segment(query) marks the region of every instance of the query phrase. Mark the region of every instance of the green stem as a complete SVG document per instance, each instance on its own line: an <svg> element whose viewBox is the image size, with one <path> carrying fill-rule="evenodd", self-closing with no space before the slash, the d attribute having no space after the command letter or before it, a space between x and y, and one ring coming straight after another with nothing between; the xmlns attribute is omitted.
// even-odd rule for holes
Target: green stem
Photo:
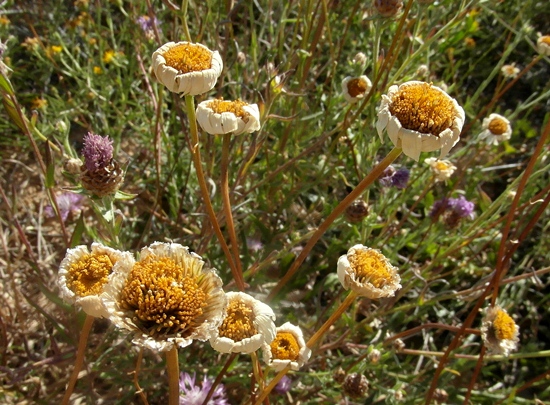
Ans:
<svg viewBox="0 0 550 405"><path fill-rule="evenodd" d="M402 152L401 148L394 147L389 153L344 199L337 206L318 228L312 236L298 257L283 277L272 290L268 296L266 301L270 301L291 278L299 268L317 242L339 216L344 212L346 208L362 194L383 172Z"/></svg>
<svg viewBox="0 0 550 405"><path fill-rule="evenodd" d="M283 369L272 379L267 387L263 390L261 394L256 400L253 405L260 405L267 397L277 384L287 373L290 369L290 362L288 366L287 366Z"/></svg>
<svg viewBox="0 0 550 405"><path fill-rule="evenodd" d="M229 192L229 176L228 174L230 149L231 145L231 134L224 134L223 139L221 165L221 189L224 214L226 218L226 223L229 234L233 256L238 272L242 275L242 268L237 240L231 208L231 204Z"/></svg>
<svg viewBox="0 0 550 405"><path fill-rule="evenodd" d="M233 277L238 288L243 292L245 288L242 273L239 272L234 262L227 244L222 233L215 213L211 202L209 193L202 167L199 144L198 130L195 113L194 101L194 97L190 95L186 95L185 100L189 121L191 137L191 152L201 192L209 219L230 266Z"/></svg>
<svg viewBox="0 0 550 405"><path fill-rule="evenodd" d="M81 331L76 356L74 367L67 387L66 391L62 400L62 405L68 405L79 375L81 369L84 361L85 351L89 335L95 318L90 315L86 315L83 327Z"/></svg>
<svg viewBox="0 0 550 405"><path fill-rule="evenodd" d="M167 370L168 377L169 381L169 405L179 405L179 399L180 395L179 388L179 369L178 352L177 345L173 344L172 348L166 352Z"/></svg>
<svg viewBox="0 0 550 405"><path fill-rule="evenodd" d="M182 3L182 23L183 33L186 41L191 42L191 37L188 26L187 22L188 0L183 0Z"/></svg>

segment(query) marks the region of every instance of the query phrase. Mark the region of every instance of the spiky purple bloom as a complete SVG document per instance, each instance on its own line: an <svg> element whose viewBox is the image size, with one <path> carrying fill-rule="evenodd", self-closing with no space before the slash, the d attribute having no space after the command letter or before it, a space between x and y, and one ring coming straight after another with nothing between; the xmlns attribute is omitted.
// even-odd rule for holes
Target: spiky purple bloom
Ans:
<svg viewBox="0 0 550 405"><path fill-rule="evenodd" d="M79 212L82 208L83 195L68 192L60 194L57 198L57 203L60 213L61 219L65 222L71 213L75 214ZM44 210L45 215L50 218L56 216L52 205L47 205Z"/></svg>
<svg viewBox="0 0 550 405"><path fill-rule="evenodd" d="M196 383L196 374L191 375L186 373L181 373L179 382L180 392L179 405L202 405L208 394L212 386L214 380L210 379L205 375L203 379L202 384L198 385ZM207 405L229 405L225 393L225 389L222 383L215 388L215 390Z"/></svg>
<svg viewBox="0 0 550 405"><path fill-rule="evenodd" d="M397 170L392 166L388 166L390 167L386 168L379 179L380 184L385 187L393 186L399 189L405 189L410 177L410 173L408 169L404 168L401 168Z"/></svg>
<svg viewBox="0 0 550 405"><path fill-rule="evenodd" d="M106 167L110 164L113 157L113 141L107 136L97 135L89 131L88 134L84 136L83 143L82 154L85 160L85 164L88 171L93 172Z"/></svg>
<svg viewBox="0 0 550 405"><path fill-rule="evenodd" d="M431 217L436 217L442 214L447 211L450 211L458 217L461 218L472 218L475 204L467 200L463 195L458 198L445 198L441 200L436 201L433 205L430 214Z"/></svg>
<svg viewBox="0 0 550 405"><path fill-rule="evenodd" d="M159 25L159 21L155 16L152 20L148 15L144 15L139 17L136 20L137 23L146 34L152 31L153 31L154 27Z"/></svg>
<svg viewBox="0 0 550 405"><path fill-rule="evenodd" d="M292 384L292 382L291 378L285 375L281 379L276 385L273 390L278 394L283 395L287 393L290 389Z"/></svg>

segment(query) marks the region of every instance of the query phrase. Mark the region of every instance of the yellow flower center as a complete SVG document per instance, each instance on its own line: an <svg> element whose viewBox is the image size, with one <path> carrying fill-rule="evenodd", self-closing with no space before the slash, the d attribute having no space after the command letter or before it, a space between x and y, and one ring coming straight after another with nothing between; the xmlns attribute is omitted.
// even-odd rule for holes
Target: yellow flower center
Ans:
<svg viewBox="0 0 550 405"><path fill-rule="evenodd" d="M348 92L351 97L356 97L364 94L367 90L367 82L364 80L360 78L355 78L350 80L347 84L347 86Z"/></svg>
<svg viewBox="0 0 550 405"><path fill-rule="evenodd" d="M383 288L387 283L391 282L392 274L389 270L386 257L382 254L372 249L360 250L356 250L354 254L348 255L348 259L352 268L355 273L357 281L361 283L367 282L378 288Z"/></svg>
<svg viewBox="0 0 550 405"><path fill-rule="evenodd" d="M493 322L493 326L497 339L502 340L509 340L513 339L516 328L515 322L505 311L501 310L497 310L497 313Z"/></svg>
<svg viewBox="0 0 550 405"><path fill-rule="evenodd" d="M496 117L491 120L488 126L489 131L494 135L501 135L506 132L508 124L502 119L498 117Z"/></svg>
<svg viewBox="0 0 550 405"><path fill-rule="evenodd" d="M176 335L184 337L189 335L195 319L203 314L206 305L207 295L200 287L195 278L186 275L186 269L169 258L158 258L137 262L132 269L125 286L122 290L119 303L123 309L133 311L135 315L134 320L139 328L152 336Z"/></svg>
<svg viewBox="0 0 550 405"><path fill-rule="evenodd" d="M443 161L439 161L435 163L434 168L437 171L445 171L449 169L450 165L446 163Z"/></svg>
<svg viewBox="0 0 550 405"><path fill-rule="evenodd" d="M550 46L550 36L546 35L545 36L541 36L539 40L541 42L545 44Z"/></svg>
<svg viewBox="0 0 550 405"><path fill-rule="evenodd" d="M103 290L103 286L107 283L108 277L112 270L114 264L108 255L104 254L95 255L91 254L87 254L70 266L66 279L66 285L76 296L81 297L100 294Z"/></svg>
<svg viewBox="0 0 550 405"><path fill-rule="evenodd" d="M519 70L519 69L512 65L506 65L504 66L503 66L502 70L505 76L514 76L518 74Z"/></svg>
<svg viewBox="0 0 550 405"><path fill-rule="evenodd" d="M103 57L103 62L106 64L110 63L113 59L115 55L115 52L112 50L107 50L109 51L105 51Z"/></svg>
<svg viewBox="0 0 550 405"><path fill-rule="evenodd" d="M437 136L446 129L450 128L453 122L455 115L455 107L451 98L439 90L426 83L421 83L400 87L397 93L393 97L389 109L392 115L396 117L404 128Z"/></svg>
<svg viewBox="0 0 550 405"><path fill-rule="evenodd" d="M212 57L210 51L195 44L185 43L183 44L179 44L167 50L163 55L166 61L166 64L184 74L186 73L205 70L211 68Z"/></svg>
<svg viewBox="0 0 550 405"><path fill-rule="evenodd" d="M274 340L270 345L273 358L280 360L288 360L295 361L299 358L300 346L296 338L292 333L288 332L278 332Z"/></svg>
<svg viewBox="0 0 550 405"><path fill-rule="evenodd" d="M238 117L242 119L246 123L248 121L250 114L241 107L249 105L249 104L240 100L230 101L225 101L221 99L216 99L207 104L209 108L216 113L220 114L225 112L229 112L234 114Z"/></svg>
<svg viewBox="0 0 550 405"><path fill-rule="evenodd" d="M236 342L249 338L258 333L253 323L254 317L253 309L239 299L234 299L229 304L227 310L227 314L222 324L219 329L219 336L229 338Z"/></svg>

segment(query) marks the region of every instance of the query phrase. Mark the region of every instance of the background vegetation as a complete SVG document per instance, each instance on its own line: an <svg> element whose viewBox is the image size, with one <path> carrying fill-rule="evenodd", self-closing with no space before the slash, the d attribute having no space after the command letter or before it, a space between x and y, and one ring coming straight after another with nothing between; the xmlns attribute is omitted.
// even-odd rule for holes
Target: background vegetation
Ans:
<svg viewBox="0 0 550 405"><path fill-rule="evenodd" d="M155 241L174 241L190 247L218 270L229 291L234 288L229 267L206 216L189 151L188 123L182 100L156 83L150 71L151 55L164 42L183 39L182 20L186 20L193 40L220 51L226 67L210 96L259 103L262 113L262 131L233 138L229 180L241 256L250 294L264 299L285 273L318 225L392 147L389 139L382 145L375 130L377 105L390 85L420 79L445 88L467 112L461 140L448 157L458 169L449 181L436 183L423 159L433 154L423 153L419 163L402 155L393 166L411 171L406 189L373 184L363 196L370 213L357 223L342 215L314 248L296 274L271 301L279 325L287 321L300 325L309 338L343 298L344 292L336 277L337 258L358 242L381 250L400 271L403 287L394 298L380 301L359 300L331 329L303 369L289 374L293 385L288 394L270 394L270 403L424 403L432 385L448 392L447 403L516 404L550 403L549 226L549 133L550 59L536 54L537 33L548 34L550 3L532 0L482 1L437 1L428 5L410 0L395 17L380 17L372 3L358 0L230 1L190 2L186 17L179 4L169 2L81 1L3 1L0 5L0 39L8 46L2 57L23 115L28 118L32 137L26 136L6 110L0 111L0 261L2 305L0 309L0 402L53 404L64 395L84 315L58 298L57 271L67 247L99 241L114 243L89 197L72 206L66 222L48 214L48 207L77 182L62 169L68 156L77 157L87 131L110 136L126 175L121 190L136 197L115 202L122 221L116 248L135 251ZM167 392L163 357L151 351L140 352L105 320L96 320L87 348L86 363L75 391L75 404L143 403L136 391L137 380L150 404L166 404ZM507 358L485 354L480 360L481 340L476 333L462 333L462 341L449 357L443 357L458 332L445 326L461 326L471 313L476 316L471 328L480 329L481 315L474 312L490 303L482 294L498 268L504 269L496 301L510 313L520 328L520 349ZM180 370L215 378L226 360L206 343L197 342L180 353ZM435 200L462 195L475 204L475 216L452 227L428 215ZM219 191L221 138L201 134L201 153L216 212L222 212ZM222 379L231 404L250 401L250 358L241 354ZM483 118L494 112L508 117L514 130L511 140L493 147L478 139ZM351 106L341 95L341 79L365 73L374 83L372 98ZM348 399L333 376L338 369L365 374L371 387L364 399ZM500 67L514 62L521 72L516 79L505 79ZM145 15L159 20L155 30L143 30L137 19ZM377 364L366 359L373 348L382 352ZM358 51L366 55L365 64L353 62ZM441 360L444 372L435 375ZM398 336L405 348L393 344Z"/></svg>

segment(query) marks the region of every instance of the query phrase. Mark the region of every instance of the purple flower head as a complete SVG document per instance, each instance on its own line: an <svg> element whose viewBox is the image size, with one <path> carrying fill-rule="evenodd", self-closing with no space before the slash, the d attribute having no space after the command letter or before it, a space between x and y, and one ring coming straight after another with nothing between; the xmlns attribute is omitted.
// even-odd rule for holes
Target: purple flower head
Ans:
<svg viewBox="0 0 550 405"><path fill-rule="evenodd" d="M466 218L473 219L475 204L467 200L463 195L458 198L446 198L434 202L430 213L430 217L435 218L442 216L444 221L448 226L453 227L457 226L462 218Z"/></svg>
<svg viewBox="0 0 550 405"><path fill-rule="evenodd" d="M462 218L466 218L467 217L471 219L473 216L473 212L475 207L474 203L467 200L464 196L460 196L458 199L450 198L448 204L450 208L457 215Z"/></svg>
<svg viewBox="0 0 550 405"><path fill-rule="evenodd" d="M290 389L292 384L292 382L291 378L285 375L281 379L276 385L273 390L278 394L283 395L287 393Z"/></svg>
<svg viewBox="0 0 550 405"><path fill-rule="evenodd" d="M84 144L82 150L82 154L85 160L85 164L88 171L93 172L104 168L110 164L113 157L113 141L107 136L104 137L100 135L93 134L92 132L88 132L88 134L84 136Z"/></svg>
<svg viewBox="0 0 550 405"><path fill-rule="evenodd" d="M71 214L75 214L79 212L82 208L83 195L68 192L60 194L57 198L57 203L60 213L61 218L65 223L70 213ZM46 216L50 218L54 217L55 213L53 208L51 205L47 205L44 210Z"/></svg>
<svg viewBox="0 0 550 405"><path fill-rule="evenodd" d="M208 378L205 374L201 385L196 385L196 374L191 375L186 373L181 373L179 382L180 392L179 405L202 405L208 394L213 384L213 380ZM225 389L222 383L216 387L212 396L206 405L229 405L225 395Z"/></svg>
<svg viewBox="0 0 550 405"><path fill-rule="evenodd" d="M393 186L399 189L405 189L410 177L410 173L408 169L404 168L401 168L397 170L392 166L388 166L390 167L386 168L379 179L380 184L385 187Z"/></svg>
<svg viewBox="0 0 550 405"><path fill-rule="evenodd" d="M149 33L149 32L153 31L154 27L158 26L159 22L157 18L155 16L152 20L148 15L139 16L136 20L137 23L145 33Z"/></svg>

